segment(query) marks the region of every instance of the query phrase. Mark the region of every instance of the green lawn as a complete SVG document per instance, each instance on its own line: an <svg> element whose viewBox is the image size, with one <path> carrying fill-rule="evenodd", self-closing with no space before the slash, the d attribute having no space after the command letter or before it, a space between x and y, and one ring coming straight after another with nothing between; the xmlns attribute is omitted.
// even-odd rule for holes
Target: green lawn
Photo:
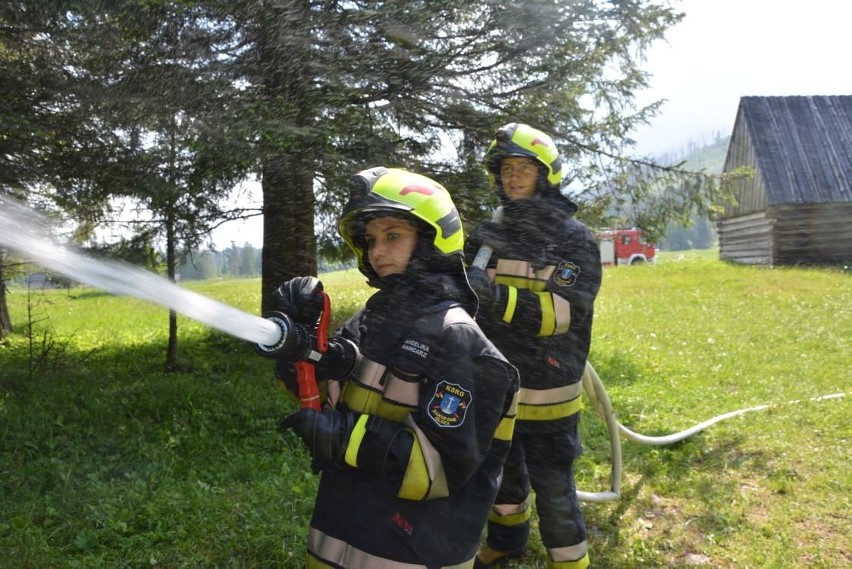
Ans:
<svg viewBox="0 0 852 569"><path fill-rule="evenodd" d="M299 567L316 482L300 443L277 433L277 421L294 407L272 381L272 363L256 355L248 344L180 317L179 372L163 373L168 312L160 307L82 287L31 294L13 287L9 299L16 331L0 351L0 543L8 566L41 568L66 567ZM603 380L621 423L646 436L675 433L724 412L769 403L769 408L725 421L674 446L657 448L623 440L622 499L585 506L593 564L603 568L669 567L845 567L850 565L850 397L812 400L851 389L852 289L849 270L739 267L720 262L714 251L662 253L654 265L607 268L597 304L591 361ZM587 492L609 489L609 438L603 422L589 408L582 425L585 453L578 466L578 486ZM188 283L186 287L256 314L260 306L259 279ZM357 271L323 275L338 324L371 294ZM527 556L509 567L545 568L546 557L536 537Z"/></svg>

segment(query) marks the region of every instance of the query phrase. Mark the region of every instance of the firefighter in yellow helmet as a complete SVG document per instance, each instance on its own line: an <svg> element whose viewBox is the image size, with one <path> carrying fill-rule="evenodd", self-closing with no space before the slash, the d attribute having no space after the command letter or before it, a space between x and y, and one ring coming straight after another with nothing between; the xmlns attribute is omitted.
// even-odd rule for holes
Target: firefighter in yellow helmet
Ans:
<svg viewBox="0 0 852 569"><path fill-rule="evenodd" d="M477 320L486 334L519 371L521 382L518 413L512 446L505 465L502 484L489 518L487 540L479 552L476 567L491 567L509 558L523 555L530 533L530 486L534 491L542 541L549 555L549 568L580 569L590 566L584 519L576 494L573 465L582 448L578 432L582 376L590 346L594 301L600 286L602 273L598 246L589 229L573 217L578 207L559 192L564 176L562 159L551 137L529 125L510 123L499 129L484 157L485 170L502 203L503 221L481 223L469 238L465 250L470 262L484 243L494 248L486 269L468 267L468 277L481 302Z"/></svg>
<svg viewBox="0 0 852 569"><path fill-rule="evenodd" d="M307 567L368 569L459 568L472 568L482 530L497 490L500 471L512 437L518 385L517 372L481 332L473 317L477 300L465 278L462 222L447 190L432 179L403 170L375 167L351 177L350 196L339 223L339 233L357 257L359 269L379 291L329 340L329 349L316 364L316 376L324 382L328 396L321 411L302 409L282 421L282 427L293 430L304 442L321 477L308 536ZM314 277L298 277L277 289L273 304L298 320L301 307L322 284ZM292 361L280 360L275 374L291 390L297 390Z"/></svg>

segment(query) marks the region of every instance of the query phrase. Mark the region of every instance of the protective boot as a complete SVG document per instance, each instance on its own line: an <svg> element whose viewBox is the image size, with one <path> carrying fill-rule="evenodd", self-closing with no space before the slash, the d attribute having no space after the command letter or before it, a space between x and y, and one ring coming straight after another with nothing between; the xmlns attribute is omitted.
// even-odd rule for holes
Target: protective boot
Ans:
<svg viewBox="0 0 852 569"><path fill-rule="evenodd" d="M475 560L474 569L484 569L500 566L512 559L517 559L523 556L524 551L510 552L495 550L486 544L481 547L476 556Z"/></svg>
<svg viewBox="0 0 852 569"><path fill-rule="evenodd" d="M588 553L586 553L579 559L571 561L564 561L556 562L551 559L549 560L548 569L590 569L590 559Z"/></svg>

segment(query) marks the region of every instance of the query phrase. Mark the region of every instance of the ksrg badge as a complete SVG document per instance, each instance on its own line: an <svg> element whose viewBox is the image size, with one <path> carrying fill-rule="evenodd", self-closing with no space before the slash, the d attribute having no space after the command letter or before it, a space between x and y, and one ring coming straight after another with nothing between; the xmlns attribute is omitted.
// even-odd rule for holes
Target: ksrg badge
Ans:
<svg viewBox="0 0 852 569"><path fill-rule="evenodd" d="M464 389L460 386L446 381L441 381L437 386L435 392L428 405L428 414L439 427L446 428L452 428L459 427L464 421L468 409L472 400L472 395L470 391Z"/></svg>

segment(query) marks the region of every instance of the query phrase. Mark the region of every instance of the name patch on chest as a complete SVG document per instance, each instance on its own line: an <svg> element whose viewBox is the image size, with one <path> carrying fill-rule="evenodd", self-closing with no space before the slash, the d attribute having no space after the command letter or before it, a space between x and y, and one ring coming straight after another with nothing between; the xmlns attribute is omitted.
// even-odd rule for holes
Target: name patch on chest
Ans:
<svg viewBox="0 0 852 569"><path fill-rule="evenodd" d="M460 386L446 381L441 381L437 386L434 394L428 404L428 413L431 418L440 428L453 428L461 426L465 420L466 414L472 400L472 395L470 391L464 389Z"/></svg>
<svg viewBox="0 0 852 569"><path fill-rule="evenodd" d="M408 351L417 355L424 359L428 357L429 353L429 346L423 343L416 340L410 339L405 339L401 347L402 350Z"/></svg>

